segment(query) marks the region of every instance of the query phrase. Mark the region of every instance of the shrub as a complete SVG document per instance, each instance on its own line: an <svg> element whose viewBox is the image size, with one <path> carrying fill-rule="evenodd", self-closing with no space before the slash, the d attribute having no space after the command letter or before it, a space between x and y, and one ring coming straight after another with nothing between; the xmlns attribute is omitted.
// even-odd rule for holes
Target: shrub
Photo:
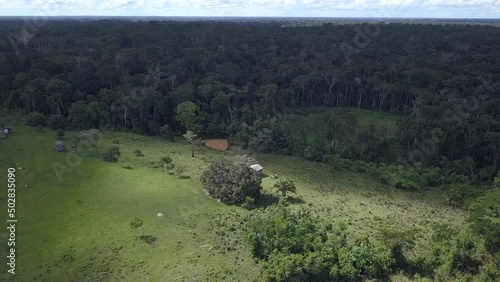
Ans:
<svg viewBox="0 0 500 282"><path fill-rule="evenodd" d="M500 251L500 189L496 188L489 191L475 202L471 205L469 221L470 221L472 230L478 235L484 238L486 247L490 252L494 253Z"/></svg>
<svg viewBox="0 0 500 282"><path fill-rule="evenodd" d="M201 177L201 180L207 192L213 197L220 200L225 203L229 203L233 204L243 202L247 196L254 197L259 197L261 186L260 188L261 179L252 169L247 166L235 164L232 160L224 158L216 158L211 162L206 170Z"/></svg>
<svg viewBox="0 0 500 282"><path fill-rule="evenodd" d="M460 233L452 242L450 248L448 249L444 258L444 262L451 273L459 272L464 273L470 273L474 274L478 272L483 258L484 248L480 239L469 232L465 231Z"/></svg>
<svg viewBox="0 0 500 282"><path fill-rule="evenodd" d="M102 154L102 158L107 162L117 162L121 154L118 146L113 146Z"/></svg>
<svg viewBox="0 0 500 282"><path fill-rule="evenodd" d="M277 206L271 206L251 217L248 222L248 228L249 232L248 237L253 255L258 258L266 259L274 252L304 253L313 249L313 245L317 237L327 236L319 230L317 220L313 218L308 210L302 209L296 212L291 212L282 202Z"/></svg>
<svg viewBox="0 0 500 282"><path fill-rule="evenodd" d="M395 261L391 254L391 250L383 245L377 244L371 242L366 238L357 241L351 249L351 254L353 258L354 263L354 267L362 274L366 275L370 277L380 277L388 275L391 271L391 268L395 262Z"/></svg>
<svg viewBox="0 0 500 282"><path fill-rule="evenodd" d="M335 229L330 225L321 225L318 219L314 218L306 208L295 212L290 211L282 201L278 206L271 206L262 211L251 215L247 222L248 237L252 250L252 254L263 261L264 276L267 281L358 281L359 275L367 277L381 277L390 274L395 262L390 249L380 244L373 243L366 239L358 240L354 245L349 246L346 239L345 226Z"/></svg>
<svg viewBox="0 0 500 282"><path fill-rule="evenodd" d="M248 210L251 210L255 208L256 206L255 201L256 200L252 197L247 196L241 206L242 207Z"/></svg>
<svg viewBox="0 0 500 282"><path fill-rule="evenodd" d="M134 149L134 154L138 157L142 157L145 155L143 155L141 150L140 149L136 149L135 151Z"/></svg>
<svg viewBox="0 0 500 282"><path fill-rule="evenodd" d="M418 184L411 180L407 179L401 179L397 180L394 186L399 189L410 190L417 190L421 187Z"/></svg>
<svg viewBox="0 0 500 282"><path fill-rule="evenodd" d="M480 277L479 281L491 282L500 281L500 252L495 255L494 259L489 262L483 266L481 268L479 277Z"/></svg>
<svg viewBox="0 0 500 282"><path fill-rule="evenodd" d="M172 163L172 158L168 156L162 156L161 158L160 156L160 161L164 164L168 164Z"/></svg>
<svg viewBox="0 0 500 282"><path fill-rule="evenodd" d="M304 256L300 254L286 254L278 252L273 252L269 257L268 261L263 262L264 276L265 281L306 281L308 276L304 264Z"/></svg>
<svg viewBox="0 0 500 282"><path fill-rule="evenodd" d="M28 114L26 120L26 125L34 127L43 127L47 125L47 120L46 116L41 113L35 112Z"/></svg>
<svg viewBox="0 0 500 282"><path fill-rule="evenodd" d="M296 187L293 181L286 179L282 179L275 183L273 186L277 191L281 193L283 198L285 198L288 192L289 193L296 193Z"/></svg>

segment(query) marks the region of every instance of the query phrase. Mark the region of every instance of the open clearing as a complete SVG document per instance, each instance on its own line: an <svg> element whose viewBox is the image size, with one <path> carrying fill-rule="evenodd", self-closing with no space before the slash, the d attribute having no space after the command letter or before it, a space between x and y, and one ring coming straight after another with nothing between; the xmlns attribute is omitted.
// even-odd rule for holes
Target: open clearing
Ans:
<svg viewBox="0 0 500 282"><path fill-rule="evenodd" d="M0 142L0 168L5 174L8 167L23 167L16 172L17 186L17 254L16 277L4 272L0 276L1 281L162 281L260 281L260 267L252 258L241 231L241 218L248 212L242 208L219 203L205 195L199 179L209 160L218 155L230 155L232 151L220 152L197 146L195 159L190 157L190 146L180 139L173 143L127 133L106 133L99 147L106 149L119 142L121 157L119 163L104 163L97 153L71 160L71 152L57 153L53 148L56 132L48 130L41 131L15 124L13 134ZM424 250L430 227L437 223L449 224L459 228L464 225L466 212L446 205L444 196L440 191L404 192L381 184L362 174L335 171L328 165L306 161L299 158L273 155L256 155L267 173L294 180L298 188L298 198L292 207L307 206L324 219L335 223L345 222L354 238L363 234L376 237L381 228L421 230L416 251ZM55 162L68 165L73 170L63 175L59 182L51 166ZM159 156L171 156L176 167L172 173L158 165ZM265 193L274 194L271 188L276 180L266 176L262 183ZM74 140L75 132L66 132L66 143L69 148ZM0 238L3 245L8 234L2 227ZM139 158L133 153L139 148L145 156ZM131 224L138 218L141 225L132 229ZM0 195L0 205L6 206L5 195ZM158 217L157 212L162 212L164 216Z"/></svg>

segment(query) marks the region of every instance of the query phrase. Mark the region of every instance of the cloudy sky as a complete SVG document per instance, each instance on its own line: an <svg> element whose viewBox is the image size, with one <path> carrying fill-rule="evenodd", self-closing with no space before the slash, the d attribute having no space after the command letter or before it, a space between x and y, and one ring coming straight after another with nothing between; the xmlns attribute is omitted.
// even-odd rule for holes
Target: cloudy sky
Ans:
<svg viewBox="0 0 500 282"><path fill-rule="evenodd" d="M379 17L388 18L392 17L443 18L500 18L500 0L245 0L90 0L0 0L0 15L11 16L37 15L42 16L78 15L83 16L89 15L110 16L252 16L319 17Z"/></svg>

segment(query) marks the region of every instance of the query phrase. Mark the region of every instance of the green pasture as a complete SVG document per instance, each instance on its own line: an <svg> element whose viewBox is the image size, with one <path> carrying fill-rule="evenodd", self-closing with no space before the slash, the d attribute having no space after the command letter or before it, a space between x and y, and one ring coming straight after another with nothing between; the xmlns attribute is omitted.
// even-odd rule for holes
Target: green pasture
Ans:
<svg viewBox="0 0 500 282"><path fill-rule="evenodd" d="M8 167L16 168L17 191L16 214L18 220L16 232L17 262L15 276L9 275L3 267L0 280L8 281L260 281L260 267L251 256L242 231L244 216L250 212L240 207L224 205L205 195L199 179L209 160L218 155L229 155L233 152L217 152L198 145L195 158L191 158L189 144L180 138L174 143L129 133L105 132L101 141L91 151L71 147L75 142L75 132L66 132L65 141L69 151L59 153L54 150L55 132L15 125L14 132L0 142L0 164L4 186ZM448 224L460 228L464 226L466 212L447 206L444 194L436 190L405 192L381 184L362 174L334 171L330 166L293 157L274 155L256 155L266 172L262 185L268 204L276 201L278 195L271 188L275 181L270 175L294 180L299 193L291 200L291 207L306 206L324 220L347 225L353 239L365 234L378 239L380 229L414 229L418 236L417 251L425 249L431 229L437 224ZM106 163L100 157L100 152L114 145L120 146L121 156L119 163ZM160 156L171 156L175 169L167 170L159 164ZM0 236L1 250L5 253L7 235L3 227ZM61 176L56 175L53 166L67 168ZM0 205L6 210L6 193L0 196ZM139 148L145 156L139 157L133 153ZM131 228L132 222L142 222L141 226ZM162 212L164 216L158 217L157 212Z"/></svg>

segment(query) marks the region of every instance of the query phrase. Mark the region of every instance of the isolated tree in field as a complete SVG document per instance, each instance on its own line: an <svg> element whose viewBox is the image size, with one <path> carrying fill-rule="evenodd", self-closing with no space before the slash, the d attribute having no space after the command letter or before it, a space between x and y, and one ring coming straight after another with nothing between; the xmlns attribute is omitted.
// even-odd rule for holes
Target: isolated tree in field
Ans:
<svg viewBox="0 0 500 282"><path fill-rule="evenodd" d="M188 130L194 130L195 123L196 121L199 108L197 105L192 102L184 102L178 105L177 104L176 113L176 120Z"/></svg>
<svg viewBox="0 0 500 282"><path fill-rule="evenodd" d="M248 197L257 198L260 194L261 177L256 174L251 168L227 158L216 158L211 162L206 170L201 177L201 180L205 188L209 195L226 203L232 204L241 203Z"/></svg>
<svg viewBox="0 0 500 282"><path fill-rule="evenodd" d="M183 136L192 146L192 156L194 159L194 150L195 146L201 139L201 137L199 137L192 131L188 130Z"/></svg>
<svg viewBox="0 0 500 282"><path fill-rule="evenodd" d="M277 192L279 192L281 193L283 198L287 197L287 193L296 193L296 187L293 181L286 179L282 179L275 183L273 187L276 188Z"/></svg>

